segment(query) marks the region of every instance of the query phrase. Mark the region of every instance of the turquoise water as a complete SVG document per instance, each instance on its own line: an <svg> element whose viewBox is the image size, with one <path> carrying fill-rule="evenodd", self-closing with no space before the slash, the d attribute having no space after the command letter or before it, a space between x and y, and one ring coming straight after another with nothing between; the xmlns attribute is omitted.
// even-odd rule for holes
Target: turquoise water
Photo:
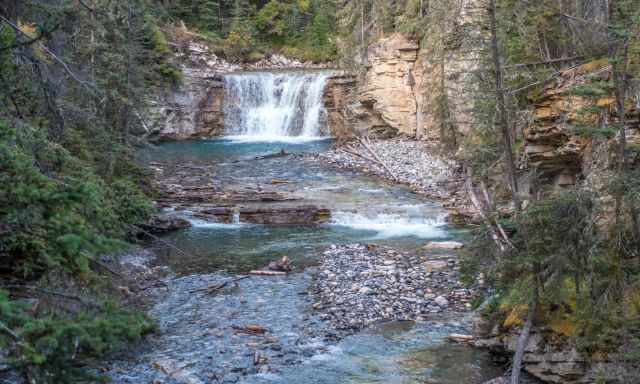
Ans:
<svg viewBox="0 0 640 384"><path fill-rule="evenodd" d="M295 205L311 204L328 208L332 211L332 222L318 226L271 226L244 224L224 224L193 220L194 228L169 235L166 238L194 257L189 257L170 248L164 248L159 252L162 263L169 264L179 273L212 272L220 270L242 272L264 266L271 260L287 255L301 268L314 264L321 249L330 244L354 242L368 242L393 246L401 250L414 250L435 239L451 239L459 233L446 223L445 214L438 204L424 200L404 187L386 184L374 179L346 171L339 171L320 165L318 161L299 156L280 157L255 160L259 157L284 151L291 154L319 152L328 148L333 143L329 140L300 143L247 142L219 139L165 144L142 155L145 159L166 163L216 165L216 175L214 183L223 186L263 188L289 193L300 199ZM290 184L272 185L272 179L288 180Z"/></svg>

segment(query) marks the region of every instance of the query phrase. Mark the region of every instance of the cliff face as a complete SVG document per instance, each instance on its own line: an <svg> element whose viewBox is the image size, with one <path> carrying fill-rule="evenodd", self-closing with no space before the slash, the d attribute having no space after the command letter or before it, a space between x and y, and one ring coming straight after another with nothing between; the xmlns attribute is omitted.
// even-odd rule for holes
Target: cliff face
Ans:
<svg viewBox="0 0 640 384"><path fill-rule="evenodd" d="M613 95L604 95L596 98L576 95L572 90L579 86L593 82L611 82L611 66L604 62L594 62L564 71L554 80L546 84L541 94L532 107L532 119L523 132L524 143L522 157L525 171L535 170L538 176L545 184L560 187L581 184L605 195L606 182L611 176L613 161L617 155L618 136L615 127L611 131L599 132L580 132L575 129L586 123L595 127L617 119ZM629 127L626 134L628 144L640 143L638 132L640 125L637 119L638 105L630 102L627 106L627 120ZM594 104L602 108L601 113L597 116L584 118L584 108ZM633 162L635 159L632 155L629 160Z"/></svg>
<svg viewBox="0 0 640 384"><path fill-rule="evenodd" d="M220 74L239 69L238 66L231 65L217 57L206 44L202 44L195 41L190 41L185 44L183 51L177 54L180 60L183 77L182 83L169 89L158 89L151 97L151 114L148 119L152 122L148 133L149 138L153 140L180 140L215 136L220 134L223 129L223 107L224 95L222 78Z"/></svg>
<svg viewBox="0 0 640 384"><path fill-rule="evenodd" d="M471 98L474 82L473 75L478 66L478 51L475 46L480 34L476 23L478 0L454 0L445 7L437 6L442 13L420 41L416 41L409 34L394 33L371 44L367 50L367 59L363 74L359 80L359 92L348 105L354 118L354 130L360 132L366 131L373 135L382 136L407 135L421 139L438 140L449 134L453 139L468 134L473 124L471 113L473 104Z"/></svg>
<svg viewBox="0 0 640 384"><path fill-rule="evenodd" d="M416 114L417 108L414 88L416 83L413 74L413 68L417 58L418 45L403 34L397 33L372 45L368 48L368 67L361 86L357 100L359 104L355 109L359 121L367 125L367 129L373 133L384 131L394 134L401 134L416 135Z"/></svg>

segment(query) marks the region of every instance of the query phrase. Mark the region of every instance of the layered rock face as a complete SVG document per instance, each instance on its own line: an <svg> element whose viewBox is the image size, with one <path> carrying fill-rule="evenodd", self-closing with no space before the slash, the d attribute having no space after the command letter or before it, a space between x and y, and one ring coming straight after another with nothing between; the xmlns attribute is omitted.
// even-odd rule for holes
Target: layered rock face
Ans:
<svg viewBox="0 0 640 384"><path fill-rule="evenodd" d="M324 103L326 110L326 121L332 136L339 138L345 138L352 135L355 122L352 112L350 113L349 105L352 101L356 92L357 80L354 74L341 71L333 74L328 80L325 88L324 97Z"/></svg>
<svg viewBox="0 0 640 384"><path fill-rule="evenodd" d="M359 130L366 129L372 133L384 133L394 135L400 133L411 135L416 135L416 115L417 107L414 89L415 81L412 71L417 58L418 45L412 41L404 34L396 33L385 39L379 41L369 47L367 57L369 66L362 83L357 100L360 104L352 108L357 118L357 125L365 125L356 128Z"/></svg>
<svg viewBox="0 0 640 384"><path fill-rule="evenodd" d="M564 187L576 184L583 180L588 188L606 194L605 190L615 158L618 139L615 129L609 134L586 134L575 130L582 125L603 126L618 119L615 109L615 98L610 95L593 98L576 95L570 91L576 87L594 81L611 81L611 66L604 62L593 62L566 71L545 86L540 97L533 106L532 118L529 125L524 129L523 168L530 171L535 170L539 179L546 184L558 187ZM626 136L629 143L640 142L640 137L637 132L637 104L629 103L627 107L627 121L631 124ZM594 104L602 107L602 114L591 118L581 113L585 108Z"/></svg>
<svg viewBox="0 0 640 384"><path fill-rule="evenodd" d="M523 367L530 374L548 383L567 384L584 384L597 382L608 377L614 377L622 371L629 369L634 369L632 364L626 365L620 357L616 355L593 357L588 359L580 354L567 338L560 337L547 331L532 332L526 346L523 361ZM501 334L495 331L491 336L474 342L479 347L488 349L499 355L505 354L505 358L510 358L516 350L519 335L515 333Z"/></svg>
<svg viewBox="0 0 640 384"><path fill-rule="evenodd" d="M419 138L444 140L450 135L452 140L457 136L466 136L471 130L473 123L472 110L473 104L474 72L479 66L478 42L482 36L477 23L479 0L454 0L445 8L440 11L444 13L440 18L441 22L433 26L434 30L427 34L422 42L413 71L416 80L417 130L416 134Z"/></svg>
<svg viewBox="0 0 640 384"><path fill-rule="evenodd" d="M453 0L445 7L438 7L442 15L437 16L443 23L434 23L431 29L419 43L408 34L394 33L370 45L367 50L366 70L359 80L359 91L347 105L354 131L381 137L387 137L402 134L426 140L443 140L450 135L455 144L456 137L468 135L473 124L472 109L473 105L474 73L479 64L478 42L482 36L476 19L479 0Z"/></svg>
<svg viewBox="0 0 640 384"><path fill-rule="evenodd" d="M151 124L148 134L149 138L155 140L180 140L215 136L221 133L224 127L223 112L224 89L221 74L239 69L239 67L230 64L218 58L207 45L192 41L187 43L183 52L179 54L183 76L182 84L174 86L170 89L159 89L151 98L151 114L149 118Z"/></svg>

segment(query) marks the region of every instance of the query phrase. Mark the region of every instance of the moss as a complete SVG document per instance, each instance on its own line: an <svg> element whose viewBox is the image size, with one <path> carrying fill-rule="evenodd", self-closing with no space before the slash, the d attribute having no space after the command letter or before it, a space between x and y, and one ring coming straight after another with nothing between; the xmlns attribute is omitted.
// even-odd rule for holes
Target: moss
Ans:
<svg viewBox="0 0 640 384"><path fill-rule="evenodd" d="M526 315L528 309L528 305L521 305L511 306L507 304L500 305L500 310L507 314L507 315L502 325L505 329L509 329L521 326L524 324L524 320L523 320Z"/></svg>

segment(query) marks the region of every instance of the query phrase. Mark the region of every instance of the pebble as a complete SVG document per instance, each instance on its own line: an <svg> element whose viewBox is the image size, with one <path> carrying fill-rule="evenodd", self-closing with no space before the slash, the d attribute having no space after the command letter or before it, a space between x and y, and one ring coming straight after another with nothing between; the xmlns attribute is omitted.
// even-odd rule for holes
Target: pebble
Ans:
<svg viewBox="0 0 640 384"><path fill-rule="evenodd" d="M454 263L441 257L454 258L455 256L440 256L438 261L424 262L425 257L395 251L388 247L370 247L365 244L352 244L350 245L331 245L324 251L312 288L313 303L311 307L318 312L321 319L330 322L333 327L347 333L359 330L381 320L415 320L424 319L425 315L447 311L456 312L464 312L469 310L467 304L474 293L473 289L465 289L458 280L459 272L453 268Z"/></svg>

